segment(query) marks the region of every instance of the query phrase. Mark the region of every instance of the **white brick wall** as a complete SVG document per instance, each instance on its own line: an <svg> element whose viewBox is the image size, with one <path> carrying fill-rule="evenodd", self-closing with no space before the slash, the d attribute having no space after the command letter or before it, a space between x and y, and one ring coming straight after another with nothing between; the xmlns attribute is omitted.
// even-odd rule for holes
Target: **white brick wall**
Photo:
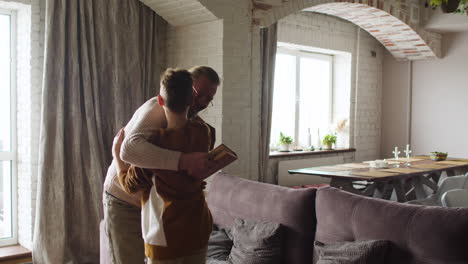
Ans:
<svg viewBox="0 0 468 264"><path fill-rule="evenodd" d="M223 142L230 146L237 152L239 159L224 171L243 177L256 180L258 177L258 150L259 128L260 98L260 88L259 83L255 83L254 75L259 68L255 68L253 62L258 44L254 41L259 39L255 39L253 35L256 31L252 26L252 9L250 1L232 1L221 6L222 10L214 13L221 13L223 10L224 30L223 53L224 77L223 102Z"/></svg>
<svg viewBox="0 0 468 264"><path fill-rule="evenodd" d="M18 206L18 235L19 243L30 249L32 240L35 214L36 201L37 167L39 132L40 111L42 76L44 40L43 38L44 26L44 0L0 0L0 7L12 9L16 10L17 14L17 128L18 147L17 149L18 169L17 181L18 185Z"/></svg>
<svg viewBox="0 0 468 264"><path fill-rule="evenodd" d="M314 13L299 12L281 19L278 24L278 41L293 44L347 52L352 54L351 96L350 111L350 146L358 149L354 155L347 154L347 161L360 161L378 158L380 154L380 128L381 110L382 68L383 46L366 32L361 30L355 25L337 18ZM276 178L276 168L278 160L288 160L293 158L270 158L269 170L273 173L268 181L273 182ZM377 53L376 59L371 56L371 50ZM324 157L334 157L328 154Z"/></svg>
<svg viewBox="0 0 468 264"><path fill-rule="evenodd" d="M252 58L257 59L254 63L258 64L258 52L254 49L258 48L258 36L253 43L252 32L256 30L258 35L258 29L253 29L251 22L251 1L204 0L200 2L216 16L223 19L217 21L182 27L174 27L169 30L168 39L168 66L190 67L199 64L206 64L215 68L222 77L222 85L215 98L214 107L201 115L217 129L218 143L224 143L233 148L239 156L239 160L227 168L226 171L242 177L256 179L257 174L259 119L259 88L258 79L259 74L258 67L253 67ZM192 38L199 40L194 42Z"/></svg>
<svg viewBox="0 0 468 264"><path fill-rule="evenodd" d="M171 67L190 68L196 65L206 65L211 67L217 71L222 79L223 73L223 20L217 20L215 21L187 26L178 27L170 26L167 35L167 67ZM217 145L222 141L222 111L223 81L213 101L213 106L209 107L200 114L202 118L216 129Z"/></svg>

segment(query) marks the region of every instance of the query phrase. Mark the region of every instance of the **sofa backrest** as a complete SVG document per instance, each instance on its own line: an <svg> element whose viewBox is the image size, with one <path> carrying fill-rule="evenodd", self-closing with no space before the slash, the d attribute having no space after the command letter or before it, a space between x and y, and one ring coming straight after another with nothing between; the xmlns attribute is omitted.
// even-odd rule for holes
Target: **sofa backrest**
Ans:
<svg viewBox="0 0 468 264"><path fill-rule="evenodd" d="M386 263L424 264L457 264L468 263L468 209L454 209L439 207L430 207L404 204L359 196L330 187L324 187L317 191L316 207L317 221L316 240L326 244L336 242L379 239L392 241L392 246Z"/></svg>
<svg viewBox="0 0 468 264"><path fill-rule="evenodd" d="M210 181L207 197L208 204L214 219L214 223L223 227L231 227L235 218L273 222L282 224L285 228L283 263L294 264L312 264L313 244L315 233L315 201L316 189L294 189L268 184L251 181L225 174L220 173L213 176Z"/></svg>

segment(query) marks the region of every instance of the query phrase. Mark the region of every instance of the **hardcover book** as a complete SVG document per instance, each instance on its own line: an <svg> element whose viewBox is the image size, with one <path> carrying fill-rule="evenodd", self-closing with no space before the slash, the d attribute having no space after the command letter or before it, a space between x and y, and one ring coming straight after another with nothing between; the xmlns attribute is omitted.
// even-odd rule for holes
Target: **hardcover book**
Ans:
<svg viewBox="0 0 468 264"><path fill-rule="evenodd" d="M217 172L230 164L236 160L238 159L237 154L225 145L221 144L208 153L208 158L210 162L211 166L202 172L200 172L200 177L196 177L199 178L206 178Z"/></svg>

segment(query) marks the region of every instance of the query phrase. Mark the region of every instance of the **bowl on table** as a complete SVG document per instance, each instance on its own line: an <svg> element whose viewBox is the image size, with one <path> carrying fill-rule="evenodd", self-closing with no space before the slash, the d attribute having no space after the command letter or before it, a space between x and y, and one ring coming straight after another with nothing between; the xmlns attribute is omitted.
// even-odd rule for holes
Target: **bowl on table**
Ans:
<svg viewBox="0 0 468 264"><path fill-rule="evenodd" d="M430 155L431 160L436 161L443 161L447 159L448 153L438 152L431 152Z"/></svg>

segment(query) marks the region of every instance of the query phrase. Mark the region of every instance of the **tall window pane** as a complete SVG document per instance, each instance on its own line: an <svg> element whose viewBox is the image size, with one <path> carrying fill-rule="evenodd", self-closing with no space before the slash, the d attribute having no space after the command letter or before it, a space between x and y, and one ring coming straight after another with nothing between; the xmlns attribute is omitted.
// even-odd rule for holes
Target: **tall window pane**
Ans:
<svg viewBox="0 0 468 264"><path fill-rule="evenodd" d="M11 28L9 15L0 15L0 125L0 151L11 151L11 123L10 116L11 118L10 105L11 76L10 61L11 54L10 43L10 28Z"/></svg>
<svg viewBox="0 0 468 264"><path fill-rule="evenodd" d="M11 111L11 62L11 16L0 12L0 125L0 211L0 246L3 241L7 240L13 236L13 224L12 185L12 160L14 157L12 150L12 143L11 130L12 126Z"/></svg>
<svg viewBox="0 0 468 264"><path fill-rule="evenodd" d="M3 239L12 237L12 205L11 182L11 161L0 161L0 240Z"/></svg>
<svg viewBox="0 0 468 264"><path fill-rule="evenodd" d="M271 138L270 142L274 145L278 142L280 131L286 135L294 137L295 129L295 115L296 93L296 57L291 55L283 54L277 54L276 59L275 73L273 103Z"/></svg>
<svg viewBox="0 0 468 264"><path fill-rule="evenodd" d="M330 119L331 99L331 59L327 56L315 58L306 56L300 58L300 87L299 126L298 130L299 138L299 145L304 146L308 146L308 130L310 129L312 137L311 145L315 145L317 137L317 130L320 129L320 134L322 138L328 132Z"/></svg>
<svg viewBox="0 0 468 264"><path fill-rule="evenodd" d="M304 147L316 146L318 139L318 131L320 131L320 138L330 132L330 123L332 118L333 62L333 56L331 55L312 53L301 51L283 49L279 49L275 68L275 72L271 138L271 145L275 145L278 141L280 132L285 134L294 138L293 146ZM309 130L311 135L309 142Z"/></svg>

